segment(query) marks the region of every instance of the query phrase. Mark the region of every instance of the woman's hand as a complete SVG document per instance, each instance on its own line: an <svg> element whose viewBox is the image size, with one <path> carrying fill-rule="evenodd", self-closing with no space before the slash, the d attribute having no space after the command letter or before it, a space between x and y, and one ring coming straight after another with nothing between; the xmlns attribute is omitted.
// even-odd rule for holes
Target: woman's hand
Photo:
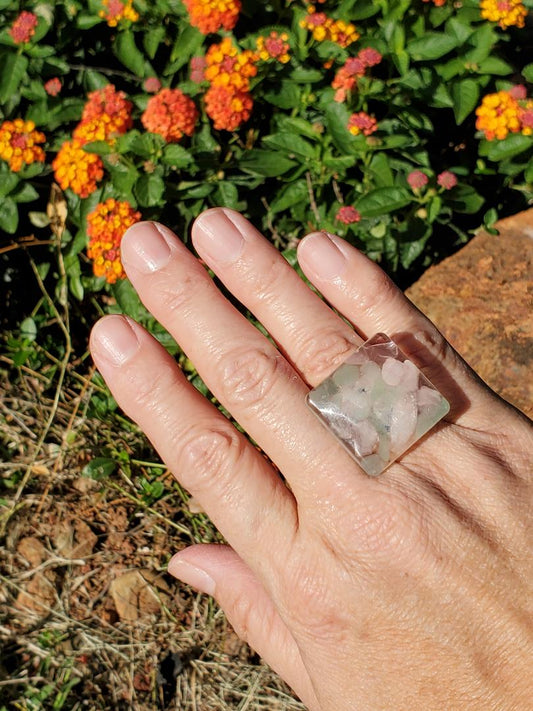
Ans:
<svg viewBox="0 0 533 711"><path fill-rule="evenodd" d="M133 226L122 241L122 257L127 273L147 308L175 337L214 394L282 472L286 480L238 430L188 382L172 358L143 328L123 316L106 317L95 326L90 343L94 359L120 405L145 431L179 481L197 498L231 546L197 545L177 553L168 567L175 576L217 599L238 633L287 681L310 709L324 711L364 710L531 709L533 669L533 435L528 421L487 389L430 323L375 264L341 239L316 232L299 243L299 261L307 276L334 308L355 326L356 332L303 283L279 253L237 212L217 208L201 215L193 227L193 242L201 258L269 331L278 348L249 323L219 291L203 266L167 228L149 223ZM377 479L368 478L305 405L305 394L324 379L367 337L381 331L391 336L451 403L451 412L443 422Z"/></svg>

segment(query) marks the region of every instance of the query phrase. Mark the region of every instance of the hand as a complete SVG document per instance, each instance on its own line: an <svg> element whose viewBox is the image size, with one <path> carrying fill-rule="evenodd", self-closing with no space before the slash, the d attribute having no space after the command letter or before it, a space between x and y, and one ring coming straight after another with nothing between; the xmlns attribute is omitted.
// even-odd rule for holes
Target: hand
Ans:
<svg viewBox="0 0 533 711"><path fill-rule="evenodd" d="M316 232L299 243L299 260L304 272L329 302L357 328L356 332L301 281L279 253L239 213L215 208L201 215L193 227L193 242L200 256L239 300L254 313L278 344L278 349L240 314L216 287L203 266L167 228L147 223L133 226L122 241L122 257L127 273L147 308L172 333L211 390L281 471L287 482L232 424L191 386L166 351L141 327L123 316L107 316L94 327L90 346L96 363L122 408L142 427L178 479L203 506L230 545L196 545L180 552L170 561L169 572L217 599L238 633L290 684L309 709L324 711L367 710L530 709L532 700L533 605L532 430L526 419L488 390L438 332L376 265L340 238ZM304 404L305 394L335 369L367 337L381 331L391 335L451 403L451 412L441 424L377 479L368 478Z"/></svg>

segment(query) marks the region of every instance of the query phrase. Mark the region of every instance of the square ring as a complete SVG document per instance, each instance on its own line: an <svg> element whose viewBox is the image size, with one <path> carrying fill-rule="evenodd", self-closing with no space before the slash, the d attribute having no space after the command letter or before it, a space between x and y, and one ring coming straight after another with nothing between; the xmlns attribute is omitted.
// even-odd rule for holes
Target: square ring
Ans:
<svg viewBox="0 0 533 711"><path fill-rule="evenodd" d="M309 392L306 398L307 404L327 429L332 433L367 474L374 477L379 475L442 419L450 410L449 403L391 338L380 332L367 341L318 386Z"/></svg>

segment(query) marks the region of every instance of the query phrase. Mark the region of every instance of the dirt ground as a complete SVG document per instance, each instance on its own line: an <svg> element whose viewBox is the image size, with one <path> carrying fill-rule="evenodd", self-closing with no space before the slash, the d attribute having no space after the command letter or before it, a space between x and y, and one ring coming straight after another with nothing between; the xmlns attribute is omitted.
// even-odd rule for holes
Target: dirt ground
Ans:
<svg viewBox="0 0 533 711"><path fill-rule="evenodd" d="M215 602L178 583L165 572L170 554L194 542L211 542L220 540L208 518L187 497L138 431L114 407L97 376L79 361L61 362L41 349L35 356L40 366L15 367L8 349L0 361L0 711L4 709L179 709L183 711L265 710L296 711L304 708L271 670L238 639Z"/></svg>

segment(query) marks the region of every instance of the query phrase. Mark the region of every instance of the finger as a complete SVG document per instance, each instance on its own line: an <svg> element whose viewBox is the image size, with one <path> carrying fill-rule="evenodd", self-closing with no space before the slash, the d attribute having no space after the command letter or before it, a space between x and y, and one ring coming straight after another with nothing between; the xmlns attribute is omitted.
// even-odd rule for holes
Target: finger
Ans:
<svg viewBox="0 0 533 711"><path fill-rule="evenodd" d="M92 332L90 346L96 364L119 404L144 430L170 469L180 481L201 503L223 535L242 555L265 556L272 552L272 546L289 546L297 524L294 498L272 467L233 425L189 383L165 349L138 324L122 316L108 316L97 323Z"/></svg>
<svg viewBox="0 0 533 711"><path fill-rule="evenodd" d="M241 215L233 210L216 208L205 212L195 221L192 231L193 243L199 254L229 289L259 320L280 346L283 352L307 382L314 386L318 384L334 371L363 341L352 328L311 291L277 250ZM236 258L227 251L226 243L233 236L237 241L242 240L242 247Z"/></svg>
<svg viewBox="0 0 533 711"><path fill-rule="evenodd" d="M318 708L312 685L295 641L279 614L271 599L253 572L230 547L218 545L195 545L184 550L174 556L169 563L168 571L178 579L215 598L224 611L239 637L245 641L285 680L304 702L308 708Z"/></svg>
<svg viewBox="0 0 533 711"><path fill-rule="evenodd" d="M303 239L298 248L299 262L306 275L332 305L348 318L365 337L370 337L379 332L384 332L395 339L402 348L423 371L430 380L449 400L452 408L447 419L452 419L459 424L472 425L479 422L479 416L485 416L489 396L471 370L444 338L430 320L417 309L381 268L341 238L325 233L314 233ZM337 268L325 270L324 264L335 263Z"/></svg>
<svg viewBox="0 0 533 711"><path fill-rule="evenodd" d="M161 226L146 223L133 226L122 240L121 255L129 277L147 308L169 330L192 361L211 391L279 467L288 479L297 498L316 498L318 492L325 496L324 486L330 491L331 484L342 475L354 485L353 463L348 454L334 441L305 404L308 388L271 342L225 299L198 261L171 232ZM164 254L163 264L155 265L158 249ZM227 248L240 249L240 245L228 243ZM330 456L324 458L324 452L331 452Z"/></svg>

